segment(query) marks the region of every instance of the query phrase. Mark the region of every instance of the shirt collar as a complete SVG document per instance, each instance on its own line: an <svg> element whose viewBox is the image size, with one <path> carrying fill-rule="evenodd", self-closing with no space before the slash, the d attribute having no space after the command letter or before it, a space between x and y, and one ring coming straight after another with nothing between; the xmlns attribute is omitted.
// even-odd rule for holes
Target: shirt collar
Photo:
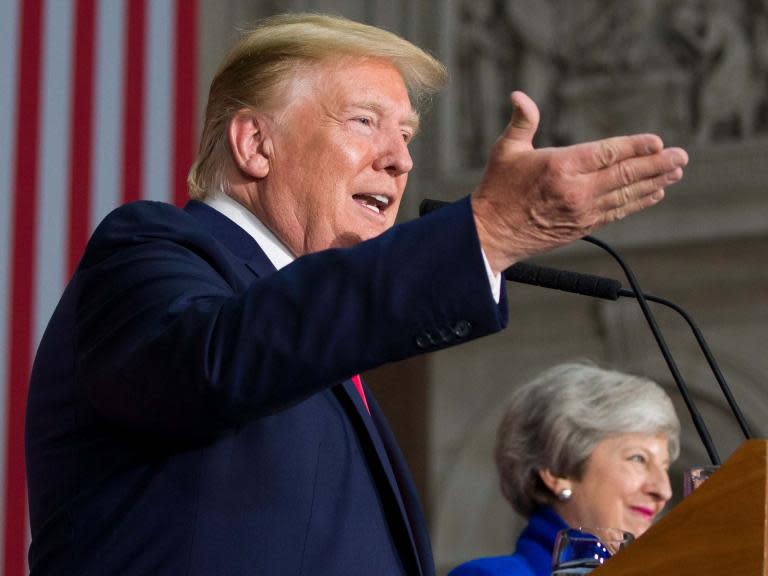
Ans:
<svg viewBox="0 0 768 576"><path fill-rule="evenodd" d="M273 265L278 270L294 261L295 257L281 241L251 212L245 207L229 196L222 192L212 195L205 199L204 203L227 217L249 234L259 245Z"/></svg>

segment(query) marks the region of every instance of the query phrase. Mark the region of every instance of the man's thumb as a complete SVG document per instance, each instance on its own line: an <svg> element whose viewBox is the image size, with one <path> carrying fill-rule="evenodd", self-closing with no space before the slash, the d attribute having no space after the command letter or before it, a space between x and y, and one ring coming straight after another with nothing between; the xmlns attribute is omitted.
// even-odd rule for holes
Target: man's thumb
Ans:
<svg viewBox="0 0 768 576"><path fill-rule="evenodd" d="M524 93L519 91L515 91L509 96L514 108L511 119L501 136L506 139L512 140L518 143L532 146L532 142L539 123L540 116L538 107L533 100Z"/></svg>

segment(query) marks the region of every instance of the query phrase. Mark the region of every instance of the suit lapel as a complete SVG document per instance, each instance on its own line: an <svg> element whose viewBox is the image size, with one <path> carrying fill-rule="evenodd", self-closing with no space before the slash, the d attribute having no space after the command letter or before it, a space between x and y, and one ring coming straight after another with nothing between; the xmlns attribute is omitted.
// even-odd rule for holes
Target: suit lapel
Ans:
<svg viewBox="0 0 768 576"><path fill-rule="evenodd" d="M410 470L384 414L371 394L367 398L375 428L380 436L399 489L400 499L402 503L401 509L410 532L411 539L417 559L418 568L421 574L433 576L435 572L431 546L426 521L423 515L419 497L412 479Z"/></svg>
<svg viewBox="0 0 768 576"><path fill-rule="evenodd" d="M382 439L377 422L388 431L388 426L383 420L380 409L369 393L365 395L371 409L370 415L352 380L346 380L341 386L342 390L354 407L356 413L356 417L362 425L361 432L365 434L372 445L386 480L386 486L391 492L397 505L398 515L404 526L416 566L418 566L419 574L423 574L418 545L415 539L409 515L404 502L400 484L390 459L390 446L385 445L385 440L394 441L388 434Z"/></svg>
<svg viewBox="0 0 768 576"><path fill-rule="evenodd" d="M226 216L206 204L194 200L187 203L184 210L197 219L205 229L209 232L235 256L243 262L253 274L259 277L263 277L275 272L275 268L257 242L244 230Z"/></svg>

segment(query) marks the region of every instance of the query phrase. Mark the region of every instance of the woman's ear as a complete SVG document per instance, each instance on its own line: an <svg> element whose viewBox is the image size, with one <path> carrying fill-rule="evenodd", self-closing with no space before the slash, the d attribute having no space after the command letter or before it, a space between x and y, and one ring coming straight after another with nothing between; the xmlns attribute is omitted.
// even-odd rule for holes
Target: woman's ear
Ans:
<svg viewBox="0 0 768 576"><path fill-rule="evenodd" d="M266 123L263 117L249 109L245 108L238 111L230 121L228 134L230 147L235 165L245 174L255 179L264 178L269 172L270 167L269 160L269 146Z"/></svg>
<svg viewBox="0 0 768 576"><path fill-rule="evenodd" d="M569 498L572 490L572 482L567 478L554 475L549 469L541 469L537 471L542 481L553 494L557 498L561 500ZM563 498L564 493L568 495L567 497Z"/></svg>

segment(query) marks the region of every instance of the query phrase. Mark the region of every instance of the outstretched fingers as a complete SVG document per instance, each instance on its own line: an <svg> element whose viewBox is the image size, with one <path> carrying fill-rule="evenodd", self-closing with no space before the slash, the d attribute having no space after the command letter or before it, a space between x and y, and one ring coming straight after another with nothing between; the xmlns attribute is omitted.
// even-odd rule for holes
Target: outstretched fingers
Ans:
<svg viewBox="0 0 768 576"><path fill-rule="evenodd" d="M595 174L597 190L603 191L597 198L598 208L604 211L612 211L617 215L615 219L631 214L641 208L634 209L637 201L641 201L640 206L646 207L660 200L663 196L663 189L679 181L683 175L683 167L688 163L688 156L682 149L670 148L653 155L640 158L632 158L621 161Z"/></svg>
<svg viewBox="0 0 768 576"><path fill-rule="evenodd" d="M663 188L658 188L649 193L635 198L627 202L619 202L612 204L610 208L603 209L602 213L601 223L607 223L622 219L637 212L641 211L658 203L664 198L665 192Z"/></svg>
<svg viewBox="0 0 768 576"><path fill-rule="evenodd" d="M658 136L651 134L640 134L636 135L616 137L592 142L574 145L568 148L572 168L578 173L587 174L603 170L611 167L623 161L633 158L638 158L657 154L663 150L663 142Z"/></svg>
<svg viewBox="0 0 768 576"><path fill-rule="evenodd" d="M599 184L608 190L631 186L636 183L681 170L688 163L688 157L684 150L677 148L669 148L651 156L631 158L620 161L596 174Z"/></svg>

